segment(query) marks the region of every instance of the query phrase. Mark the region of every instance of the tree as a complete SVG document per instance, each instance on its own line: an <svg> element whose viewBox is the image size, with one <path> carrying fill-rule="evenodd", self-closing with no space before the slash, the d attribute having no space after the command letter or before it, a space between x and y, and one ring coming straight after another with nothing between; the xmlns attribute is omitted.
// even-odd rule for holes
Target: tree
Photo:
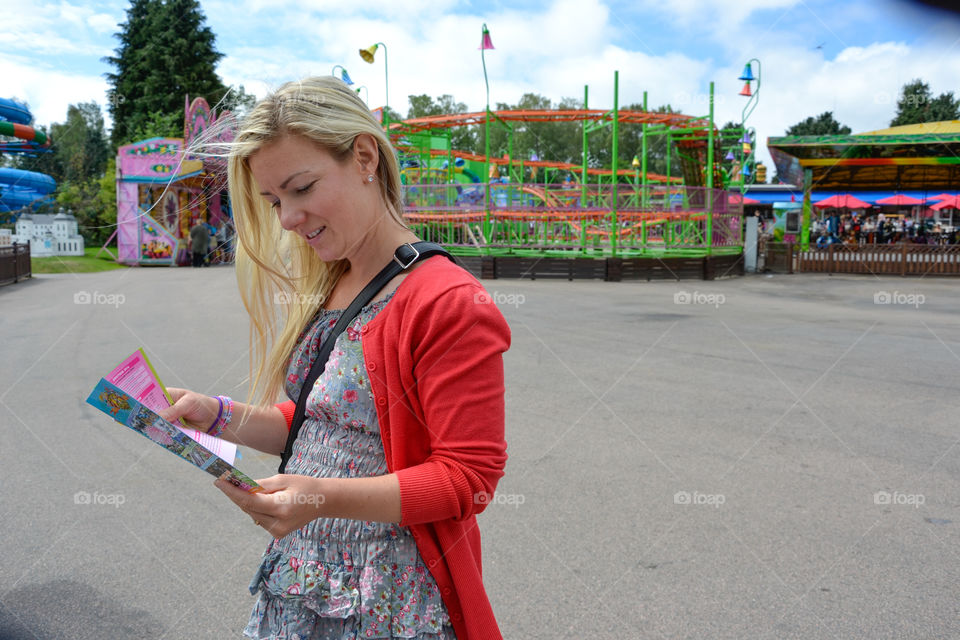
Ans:
<svg viewBox="0 0 960 640"><path fill-rule="evenodd" d="M115 146L135 141L135 133L158 122L170 122L170 127L161 133L177 136L181 131L185 96L204 96L211 105L216 105L227 95L223 106L230 108L245 104L242 89L233 94L215 73L215 65L224 56L216 49L214 33L205 24L205 17L197 0L131 0L126 19L116 36L120 42L113 55L103 59L114 67L114 72L105 74L110 85L110 109L114 122L111 138ZM173 127L175 114L179 119L180 127Z"/></svg>
<svg viewBox="0 0 960 640"><path fill-rule="evenodd" d="M62 172L57 178L70 182L81 182L100 177L105 169L110 150L107 142L103 118L100 107L97 103L91 102L68 106L66 123L52 125L52 135L54 154L59 161Z"/></svg>
<svg viewBox="0 0 960 640"><path fill-rule="evenodd" d="M943 93L934 98L928 84L918 78L902 86L900 98L897 103L897 111L890 125L895 126L949 120L954 120L960 118L960 100L955 98L953 92Z"/></svg>
<svg viewBox="0 0 960 640"><path fill-rule="evenodd" d="M467 107L465 103L455 101L452 95L444 94L436 100L425 94L407 96L410 106L406 119L426 117L438 115L463 113L467 111ZM473 151L476 144L476 135L471 127L455 127L450 130L452 148L456 150Z"/></svg>
<svg viewBox="0 0 960 640"><path fill-rule="evenodd" d="M800 122L795 124L786 130L786 135L790 136L813 135L849 135L851 131L850 127L841 124L835 120L832 112L827 111L816 117L810 117Z"/></svg>

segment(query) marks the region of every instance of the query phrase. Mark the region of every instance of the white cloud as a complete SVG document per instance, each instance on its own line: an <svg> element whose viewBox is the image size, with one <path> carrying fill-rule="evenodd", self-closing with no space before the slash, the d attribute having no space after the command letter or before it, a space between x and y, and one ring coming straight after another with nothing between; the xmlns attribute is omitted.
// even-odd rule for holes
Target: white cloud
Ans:
<svg viewBox="0 0 960 640"><path fill-rule="evenodd" d="M0 54L0 65L4 70L4 82L1 97L16 97L28 103L36 123L48 126L55 122L65 121L68 104L95 101L103 107L106 99L107 83L103 77L60 72L54 69L33 66L17 58ZM105 119L109 127L109 115L104 108Z"/></svg>

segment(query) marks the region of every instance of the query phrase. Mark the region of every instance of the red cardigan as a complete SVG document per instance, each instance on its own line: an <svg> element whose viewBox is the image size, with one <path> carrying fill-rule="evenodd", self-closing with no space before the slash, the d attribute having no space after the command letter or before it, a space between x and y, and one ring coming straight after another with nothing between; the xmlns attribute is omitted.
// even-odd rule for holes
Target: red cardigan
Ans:
<svg viewBox="0 0 960 640"><path fill-rule="evenodd" d="M401 525L410 527L421 555L437 583L459 640L489 640L502 638L482 583L480 534L475 517L489 502L506 462L503 354L511 345L508 325L477 279L442 255L426 259L403 280L388 305L361 329L363 353L374 398L388 470L398 476L401 494ZM279 404L290 428L296 404L291 401Z"/></svg>

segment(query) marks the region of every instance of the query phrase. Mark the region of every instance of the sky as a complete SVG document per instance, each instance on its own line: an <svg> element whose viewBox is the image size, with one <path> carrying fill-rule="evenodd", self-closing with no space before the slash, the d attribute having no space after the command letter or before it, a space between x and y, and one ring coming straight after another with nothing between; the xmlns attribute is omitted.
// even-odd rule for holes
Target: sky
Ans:
<svg viewBox="0 0 960 640"><path fill-rule="evenodd" d="M482 24L488 25L495 50L485 52L491 103L514 103L525 93L537 93L556 102L565 97L581 99L588 84L590 108L612 108L614 71L619 71L619 105L641 103L646 90L650 108L666 104L685 114L707 115L710 81L715 83L716 122L740 121L746 99L738 95L743 83L737 79L748 59L760 60L761 83L757 103L746 124L757 130L759 158L771 166L764 141L807 117L829 111L856 133L888 127L902 85L918 77L929 83L934 94L950 91L960 94L960 20L905 0L550 0L523 2L428 0L368 0L362 3L326 0L200 0L223 57L217 69L223 79L261 97L284 82L304 76L330 74L334 65L343 65L356 83L367 87L371 107L384 104L388 79L390 107L405 115L410 94L451 95L474 111L485 108L485 88L479 48ZM26 100L39 124L62 122L70 103L108 100L105 74L112 68L102 60L118 45L115 35L129 3L109 0L61 2L0 0L0 97ZM386 44L387 79L382 50L372 66L361 60L357 50L378 41Z"/></svg>

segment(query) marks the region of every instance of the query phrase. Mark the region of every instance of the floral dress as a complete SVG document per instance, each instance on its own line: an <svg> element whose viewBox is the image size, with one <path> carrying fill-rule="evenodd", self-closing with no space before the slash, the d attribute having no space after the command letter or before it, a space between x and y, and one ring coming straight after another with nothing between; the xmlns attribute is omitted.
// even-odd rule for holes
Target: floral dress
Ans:
<svg viewBox="0 0 960 640"><path fill-rule="evenodd" d="M259 597L244 632L248 638L282 640L339 640L369 638L416 638L424 640L450 640L456 638L436 583L424 564L409 529L395 524L337 518L319 518L268 545L249 589ZM360 331L392 298L393 292L384 299L367 305L336 341L323 373L319 376L308 398L304 421L285 472L318 477L362 477L388 474L373 396L366 374ZM320 310L301 336L288 366L287 394L294 402L323 342L343 310Z"/></svg>

